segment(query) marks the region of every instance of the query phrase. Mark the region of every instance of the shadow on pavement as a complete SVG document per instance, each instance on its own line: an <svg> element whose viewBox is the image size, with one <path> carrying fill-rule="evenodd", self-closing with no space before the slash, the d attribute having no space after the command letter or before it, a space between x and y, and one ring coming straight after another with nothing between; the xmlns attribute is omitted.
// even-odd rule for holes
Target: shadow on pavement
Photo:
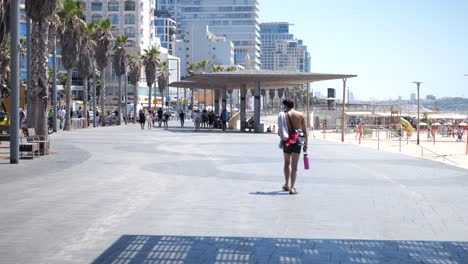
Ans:
<svg viewBox="0 0 468 264"><path fill-rule="evenodd" d="M104 263L193 263L329 263L465 263L468 258L468 242L420 241L390 241L368 240L316 239L272 238L237 237L171 236L135 235L123 235L109 248L92 263Z"/></svg>
<svg viewBox="0 0 468 264"><path fill-rule="evenodd" d="M264 192L256 191L258 192L253 192L248 194L255 195L268 195L272 196L281 195L289 195L289 193L284 191L278 191Z"/></svg>

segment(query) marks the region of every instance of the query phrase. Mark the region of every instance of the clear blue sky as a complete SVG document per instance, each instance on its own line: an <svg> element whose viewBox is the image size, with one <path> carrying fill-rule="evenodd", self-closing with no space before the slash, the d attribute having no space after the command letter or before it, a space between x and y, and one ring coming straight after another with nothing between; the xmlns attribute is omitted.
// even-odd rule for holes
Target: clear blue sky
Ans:
<svg viewBox="0 0 468 264"><path fill-rule="evenodd" d="M411 92L416 92L416 86L412 81L422 81L421 96L432 94L438 97L468 97L468 77L463 76L468 73L468 0L315 0L260 0L260 22L289 22L295 25L289 29L298 39L303 39L312 57L312 72L357 74L359 77L348 80L348 86L357 98L367 99L371 97L383 99L397 99L398 95L408 100ZM327 87L339 88L338 97L341 98L342 81L330 81L311 84L315 90L325 93Z"/></svg>

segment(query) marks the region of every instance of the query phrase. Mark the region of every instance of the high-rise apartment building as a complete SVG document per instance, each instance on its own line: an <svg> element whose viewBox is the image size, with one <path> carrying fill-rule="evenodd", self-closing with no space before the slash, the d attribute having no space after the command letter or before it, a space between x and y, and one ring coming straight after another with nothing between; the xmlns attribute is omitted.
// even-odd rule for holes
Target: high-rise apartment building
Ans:
<svg viewBox="0 0 468 264"><path fill-rule="evenodd" d="M122 0L105 0L99 1L91 0L87 0L82 2L85 12L85 18L87 23L103 19L109 18L113 27L112 32L114 36L120 35L124 35L128 37L127 48L127 54L142 54L143 50L153 46L158 45L154 36L154 1ZM106 103L110 106L116 106L118 102L118 80L112 66L112 59L110 59L106 74ZM148 104L148 89L143 78L139 90L139 99L141 103ZM134 91L132 86L128 84L129 94L129 100L133 102Z"/></svg>
<svg viewBox="0 0 468 264"><path fill-rule="evenodd" d="M234 45L234 63L245 65L245 60L247 53L250 58L250 65L245 68L260 69L260 32L258 11L258 0L179 0L175 1L165 0L156 0L158 8L166 8L166 10L175 10L173 16L177 23L177 33L178 39L184 39L192 23L209 25L210 32L220 37L224 37L228 40L232 41Z"/></svg>
<svg viewBox="0 0 468 264"><path fill-rule="evenodd" d="M272 22L270 23L264 23L260 24L262 45L261 46L262 55L261 59L262 65L262 69L269 70L282 70L289 71L310 72L311 68L310 61L310 55L302 40L295 39L294 35L289 32L289 28L292 24L285 22Z"/></svg>
<svg viewBox="0 0 468 264"><path fill-rule="evenodd" d="M289 32L289 27L291 24L287 22L275 22L271 23L260 23L261 45L261 61L262 69L267 70L275 70L274 64L277 45L277 41L290 41L294 40L294 35Z"/></svg>
<svg viewBox="0 0 468 264"><path fill-rule="evenodd" d="M155 36L160 39L161 46L167 49L169 54L173 54L174 45L176 30L176 22L168 11L163 11L155 10L154 24L155 28Z"/></svg>

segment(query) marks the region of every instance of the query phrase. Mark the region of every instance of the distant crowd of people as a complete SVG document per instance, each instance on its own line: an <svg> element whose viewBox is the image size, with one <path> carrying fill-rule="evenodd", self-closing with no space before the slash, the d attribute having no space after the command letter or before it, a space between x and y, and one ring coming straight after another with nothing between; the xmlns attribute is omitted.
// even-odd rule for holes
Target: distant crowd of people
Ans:
<svg viewBox="0 0 468 264"><path fill-rule="evenodd" d="M211 131L215 128L226 130L227 126L227 122L230 116L229 112L225 108L218 116L212 111L205 110L200 111L195 109L190 117L194 123L195 131L199 131L201 128L205 128ZM138 114L138 121L142 130L146 129L150 129L154 127L163 127L166 131L168 128L168 122L172 119L177 118L168 110L164 110L160 107L158 110L154 110L144 109L140 110ZM178 118L181 127L185 127L185 121L187 118L186 114L183 110L178 113Z"/></svg>

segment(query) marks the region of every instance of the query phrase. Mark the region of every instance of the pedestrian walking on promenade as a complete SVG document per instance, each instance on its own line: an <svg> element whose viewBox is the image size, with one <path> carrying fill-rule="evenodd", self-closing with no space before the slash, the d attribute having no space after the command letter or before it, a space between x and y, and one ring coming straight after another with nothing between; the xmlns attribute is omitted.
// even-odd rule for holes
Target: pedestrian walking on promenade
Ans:
<svg viewBox="0 0 468 264"><path fill-rule="evenodd" d="M169 110L166 110L163 117L164 127L165 130L168 130L168 122L170 118L170 114Z"/></svg>
<svg viewBox="0 0 468 264"><path fill-rule="evenodd" d="M226 125L228 117L227 110L225 109L224 108L220 116L220 117L222 124L222 130L225 131L226 129Z"/></svg>
<svg viewBox="0 0 468 264"><path fill-rule="evenodd" d="M139 114L139 122L142 130L144 130L144 128L146 121L145 115L142 109L141 111L140 109Z"/></svg>
<svg viewBox="0 0 468 264"><path fill-rule="evenodd" d="M153 125L152 116L150 111L148 110L147 110L145 115L146 123L147 121L147 126L148 130L152 130L151 129Z"/></svg>
<svg viewBox="0 0 468 264"><path fill-rule="evenodd" d="M179 114L179 116L181 127L184 127L185 115L184 111L182 110Z"/></svg>
<svg viewBox="0 0 468 264"><path fill-rule="evenodd" d="M285 183L282 187L284 191L289 191L289 194L298 194L295 185L297 174L297 167L301 150L301 146L305 153L307 150L308 138L306 122L303 114L293 109L294 107L294 102L289 99L283 100L284 112L279 113L278 118L278 134L281 140L279 146L283 150L284 164L284 171Z"/></svg>

